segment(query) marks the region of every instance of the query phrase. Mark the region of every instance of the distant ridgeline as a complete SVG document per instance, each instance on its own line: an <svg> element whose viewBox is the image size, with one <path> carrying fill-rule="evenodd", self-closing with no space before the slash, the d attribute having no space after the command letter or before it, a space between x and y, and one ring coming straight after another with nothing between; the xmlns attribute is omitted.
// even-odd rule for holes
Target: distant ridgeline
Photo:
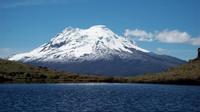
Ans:
<svg viewBox="0 0 200 112"><path fill-rule="evenodd" d="M198 53L196 58L191 60L188 61L191 62L195 61L200 60L200 48L198 48Z"/></svg>

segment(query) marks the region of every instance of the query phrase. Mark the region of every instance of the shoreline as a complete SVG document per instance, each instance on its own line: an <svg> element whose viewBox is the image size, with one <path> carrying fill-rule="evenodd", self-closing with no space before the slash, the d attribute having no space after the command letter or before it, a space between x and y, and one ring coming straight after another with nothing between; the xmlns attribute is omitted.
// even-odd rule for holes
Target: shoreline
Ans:
<svg viewBox="0 0 200 112"><path fill-rule="evenodd" d="M188 86L200 86L200 83L190 83L192 82L188 83L173 83L167 82L169 83L164 83L160 82L162 83L156 82L0 82L0 85L5 84L14 84L12 85L17 84L139 84L150 85L148 84L152 85L150 84L157 85L181 85L185 86L183 85Z"/></svg>

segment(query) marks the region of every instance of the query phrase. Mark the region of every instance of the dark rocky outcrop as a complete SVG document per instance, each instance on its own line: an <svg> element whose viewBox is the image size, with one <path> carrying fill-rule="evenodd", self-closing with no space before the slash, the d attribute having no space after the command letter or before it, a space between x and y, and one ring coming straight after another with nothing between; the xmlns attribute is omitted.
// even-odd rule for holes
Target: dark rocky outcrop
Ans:
<svg viewBox="0 0 200 112"><path fill-rule="evenodd" d="M198 48L198 54L197 59L200 59L200 48Z"/></svg>

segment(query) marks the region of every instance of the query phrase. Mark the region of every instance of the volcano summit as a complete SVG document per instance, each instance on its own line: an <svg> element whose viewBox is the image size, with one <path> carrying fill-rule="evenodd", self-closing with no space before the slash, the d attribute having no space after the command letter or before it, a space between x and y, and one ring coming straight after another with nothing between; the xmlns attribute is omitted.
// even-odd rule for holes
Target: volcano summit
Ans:
<svg viewBox="0 0 200 112"><path fill-rule="evenodd" d="M111 31L110 29L103 25L97 25L91 27L87 29L74 28L68 27L51 39L48 43L44 44L37 48L29 52L15 55L9 58L9 60L21 61L22 62L48 67L55 69L73 72L80 73L101 75L114 76L126 76L142 74L146 73L159 72L178 65L184 63L184 61L178 59L170 56L163 55L159 55L155 54L137 46L134 42L127 38L118 35Z"/></svg>

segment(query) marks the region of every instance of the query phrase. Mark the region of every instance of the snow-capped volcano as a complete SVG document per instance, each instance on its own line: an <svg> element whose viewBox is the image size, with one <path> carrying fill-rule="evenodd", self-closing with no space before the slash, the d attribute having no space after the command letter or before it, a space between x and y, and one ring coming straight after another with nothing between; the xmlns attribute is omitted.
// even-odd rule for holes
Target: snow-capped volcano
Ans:
<svg viewBox="0 0 200 112"><path fill-rule="evenodd" d="M71 28L71 27L66 28L60 33L50 40L50 42L39 47L35 49L30 52L16 55L10 58L10 60L19 60L26 61L26 62L35 60L44 61L62 61L60 62L67 61L76 61L81 59L82 60L91 60L103 58L109 58L110 55L116 55L121 56L123 59L125 55L121 52L124 52L125 54L129 54L133 53L133 51L129 49L135 49L139 51L145 52L149 52L137 46L130 40L126 38L119 36L103 25L95 25L97 26L93 26L88 29Z"/></svg>
<svg viewBox="0 0 200 112"><path fill-rule="evenodd" d="M168 69L170 67L184 63L180 60L169 56L157 55L153 53L139 47L132 41L127 38L118 35L111 31L110 29L103 25L97 25L91 27L87 29L84 29L68 27L51 39L48 43L44 44L37 48L29 52L15 55L8 59L13 60L20 61L37 65L50 67L55 69L64 70L72 72L85 73L94 74L117 75L132 75L145 73L150 72L156 72Z"/></svg>

